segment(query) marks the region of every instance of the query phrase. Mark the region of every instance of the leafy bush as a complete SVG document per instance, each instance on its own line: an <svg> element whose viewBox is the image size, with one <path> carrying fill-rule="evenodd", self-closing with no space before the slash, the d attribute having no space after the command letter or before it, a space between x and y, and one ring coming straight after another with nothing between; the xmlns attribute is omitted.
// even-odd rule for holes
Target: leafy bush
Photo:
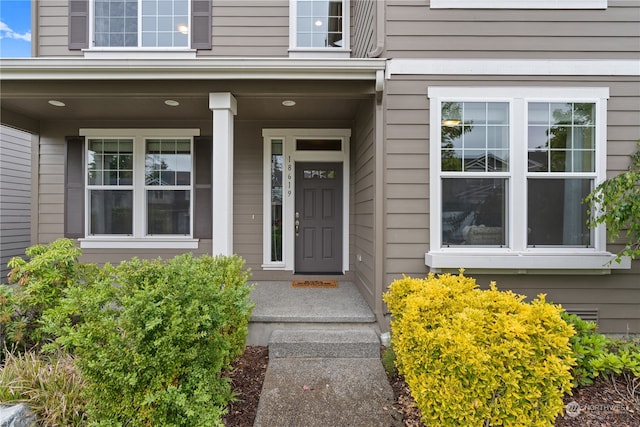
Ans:
<svg viewBox="0 0 640 427"><path fill-rule="evenodd" d="M599 184L584 200L589 206L589 212L588 225L592 228L605 223L610 240L614 241L622 235L624 239L624 247L616 255L616 261L619 262L623 256L629 256L632 260L640 256L640 148L631 157L630 165L626 171Z"/></svg>
<svg viewBox="0 0 640 427"><path fill-rule="evenodd" d="M596 360L606 353L607 349L608 341L607 337L596 332L597 326L595 322L585 321L576 315L563 312L562 315L563 319L573 326L576 333L570 338L571 345L574 357L576 362L572 369L572 373L574 386L592 385L599 372L593 368L593 361Z"/></svg>
<svg viewBox="0 0 640 427"><path fill-rule="evenodd" d="M640 389L640 343L632 340L623 340L610 338L597 332L597 326L595 322L585 321L578 316L564 312L562 317L575 328L576 333L571 339L572 349L577 363L573 368L574 386L592 385L598 377L602 378L608 381L618 389L618 381L621 377L628 394L621 397L639 400L638 393Z"/></svg>
<svg viewBox="0 0 640 427"><path fill-rule="evenodd" d="M499 291L493 282L489 290L480 290L474 279L461 275L444 274L439 276L431 274L425 279L405 277L392 283L384 298L393 317L391 325L393 347L396 353L399 372L403 375L422 414L422 420L426 425L441 426L550 426L563 408L562 396L571 389L570 367L573 362L569 340L574 331L560 316L562 309L545 301L543 294L529 304L524 302L524 297L510 292Z"/></svg>
<svg viewBox="0 0 640 427"><path fill-rule="evenodd" d="M165 262L132 260L115 267L107 265L97 280L86 285L69 287L60 305L45 316L49 332L60 337L54 344L74 353L87 385L88 414L92 424L104 426L146 426L151 425L174 426L217 426L232 395L228 381L220 375L244 349L252 303L249 298L248 273L243 270L244 262L238 257L193 257L187 254Z"/></svg>
<svg viewBox="0 0 640 427"><path fill-rule="evenodd" d="M37 245L27 248L25 253L29 260L15 257L7 264L11 269L9 280L10 286L4 284L0 285L0 338L9 347L22 351L37 347L56 338L45 332L42 326L42 315L46 310L58 305L65 289L78 283L95 273L97 267L87 264L80 264L78 260L82 252L70 239L59 239L47 245Z"/></svg>
<svg viewBox="0 0 640 427"><path fill-rule="evenodd" d="M69 355L61 353L48 357L32 352L27 352L17 355L5 351L4 364L0 370L0 402L19 402L26 403L35 413L41 425L50 426L84 426L86 420L84 412L86 402L82 395L84 383L80 374L74 364L73 358Z"/></svg>

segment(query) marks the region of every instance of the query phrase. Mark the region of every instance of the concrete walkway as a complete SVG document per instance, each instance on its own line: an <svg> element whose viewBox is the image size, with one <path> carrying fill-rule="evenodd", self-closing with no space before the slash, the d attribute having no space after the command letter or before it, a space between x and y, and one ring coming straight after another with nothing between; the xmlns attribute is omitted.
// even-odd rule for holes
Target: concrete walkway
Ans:
<svg viewBox="0 0 640 427"><path fill-rule="evenodd" d="M394 395L380 360L380 341L373 330L298 330L273 332L269 348L270 357L257 412L254 427L386 427L402 425L399 415L393 409Z"/></svg>
<svg viewBox="0 0 640 427"><path fill-rule="evenodd" d="M256 304L252 318L253 338L257 341L267 341L269 346L269 361L256 416L254 427L402 427L401 417L393 408L394 396L380 359L380 343L374 317L353 283L340 283L339 289L291 289L288 283L260 283L251 295Z"/></svg>

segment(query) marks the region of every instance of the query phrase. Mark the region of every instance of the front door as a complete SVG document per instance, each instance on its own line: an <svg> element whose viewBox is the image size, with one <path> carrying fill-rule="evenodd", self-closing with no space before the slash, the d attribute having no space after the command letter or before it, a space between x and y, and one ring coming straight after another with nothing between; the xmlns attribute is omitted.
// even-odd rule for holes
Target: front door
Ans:
<svg viewBox="0 0 640 427"><path fill-rule="evenodd" d="M295 211L294 215L295 233L295 272L309 274L313 273L326 274L335 273L342 274L342 247L343 235L342 224L343 220L342 191L343 186L342 163L332 162L296 162L295 167Z"/></svg>

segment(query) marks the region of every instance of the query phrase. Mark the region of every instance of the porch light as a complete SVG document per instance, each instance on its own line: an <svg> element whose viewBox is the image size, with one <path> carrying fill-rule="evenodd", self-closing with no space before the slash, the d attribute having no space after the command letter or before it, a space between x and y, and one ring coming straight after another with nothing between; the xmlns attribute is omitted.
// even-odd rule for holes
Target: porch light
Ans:
<svg viewBox="0 0 640 427"><path fill-rule="evenodd" d="M53 106L60 107L65 107L66 105L64 102L56 100L49 100L48 103Z"/></svg>
<svg viewBox="0 0 640 427"><path fill-rule="evenodd" d="M177 101L169 99L168 99L164 101L165 104L172 107L175 107L180 105L181 104Z"/></svg>
<svg viewBox="0 0 640 427"><path fill-rule="evenodd" d="M284 100L283 102L282 100L282 105L288 107L292 107L296 105L296 102L293 100Z"/></svg>

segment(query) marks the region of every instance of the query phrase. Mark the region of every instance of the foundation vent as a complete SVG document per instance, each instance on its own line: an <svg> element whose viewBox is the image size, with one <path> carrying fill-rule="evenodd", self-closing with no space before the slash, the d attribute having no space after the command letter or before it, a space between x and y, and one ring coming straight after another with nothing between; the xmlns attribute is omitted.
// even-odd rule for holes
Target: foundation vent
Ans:
<svg viewBox="0 0 640 427"><path fill-rule="evenodd" d="M596 309L566 309L567 313L573 314L579 316L582 320L587 321L598 322L598 310Z"/></svg>

